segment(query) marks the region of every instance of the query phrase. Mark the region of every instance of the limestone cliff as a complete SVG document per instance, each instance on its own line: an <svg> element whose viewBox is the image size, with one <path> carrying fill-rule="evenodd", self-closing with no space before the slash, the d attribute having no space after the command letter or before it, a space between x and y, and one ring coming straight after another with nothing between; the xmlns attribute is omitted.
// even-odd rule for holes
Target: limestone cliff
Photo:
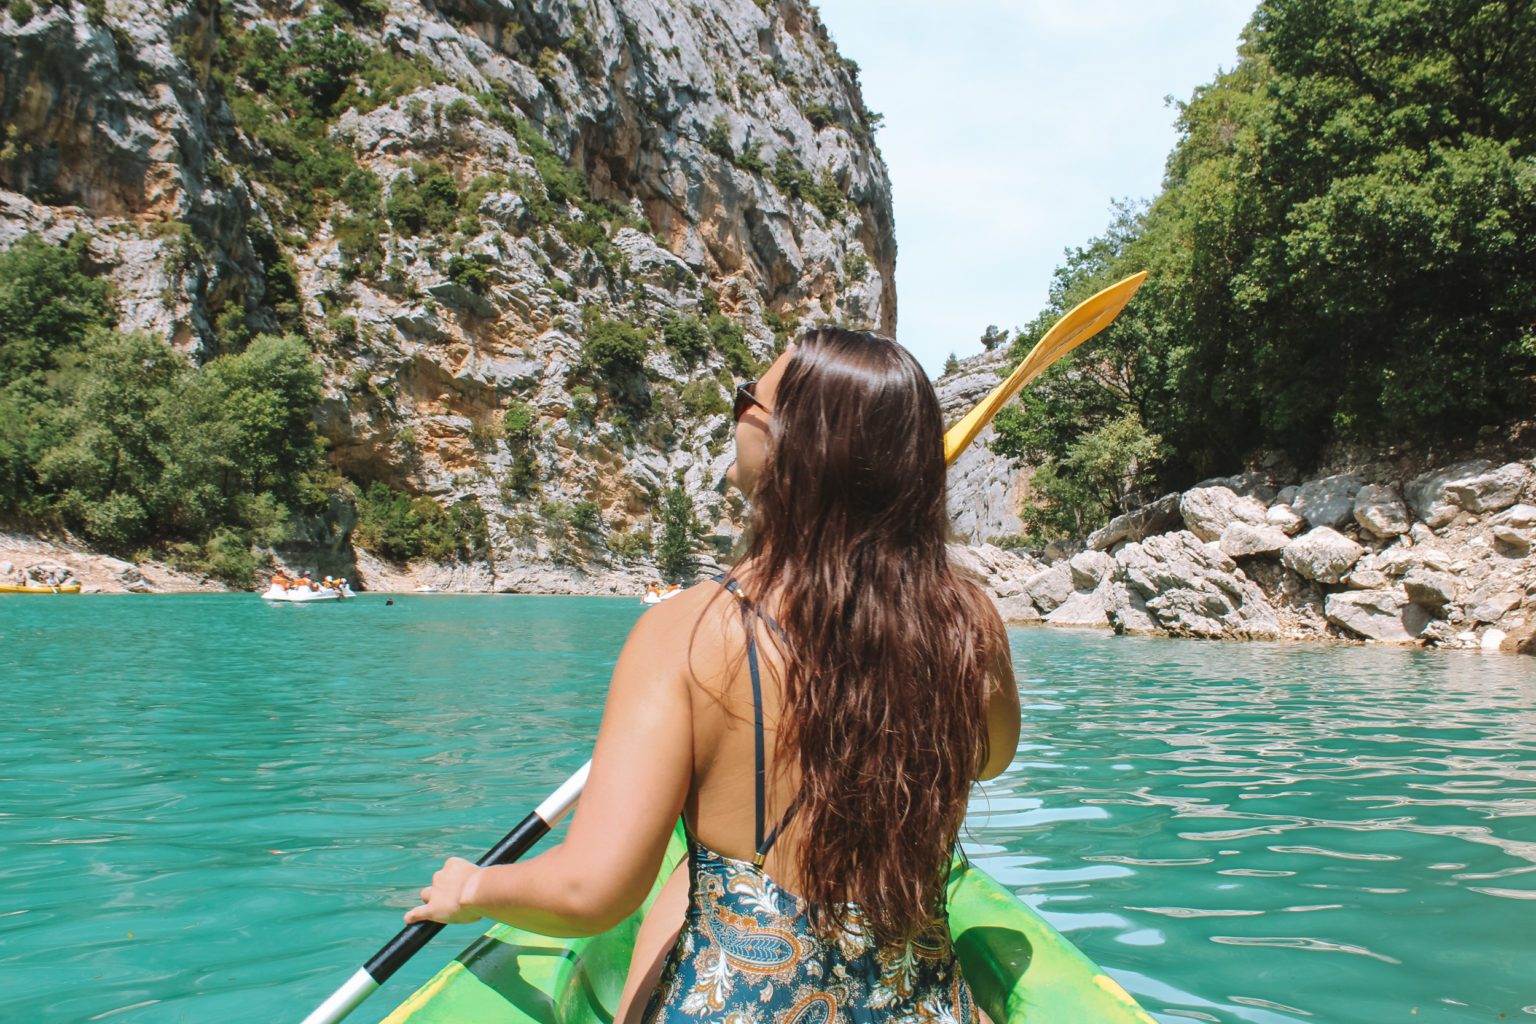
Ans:
<svg viewBox="0 0 1536 1024"><path fill-rule="evenodd" d="M340 4L136 0L11 1L0 19L0 247L32 232L54 241L89 231L91 258L114 283L122 327L152 330L195 358L208 358L262 331L306 334L326 374L326 398L315 414L340 477L485 512L485 543L440 574L463 589L607 590L653 574L645 546L662 489L681 477L702 520L726 543L740 510L713 490L729 456L728 397L732 380L770 356L796 326L831 318L895 330L894 243L889 185L852 63L838 56L812 5L801 0L441 0L349 0ZM346 511L303 527L291 557L347 551ZM620 354L606 366L592 339L611 340ZM515 407L532 420L511 432L505 417Z"/></svg>
<svg viewBox="0 0 1536 1024"><path fill-rule="evenodd" d="M955 461L948 476L948 505L957 537L975 544L1016 536L1024 529L1018 513L1026 488L1026 474L1017 461L991 451L990 444L996 433L990 423ZM946 424L953 423L979 403L999 382L1008 357L1006 346L1001 346L961 361L956 369L935 381Z"/></svg>

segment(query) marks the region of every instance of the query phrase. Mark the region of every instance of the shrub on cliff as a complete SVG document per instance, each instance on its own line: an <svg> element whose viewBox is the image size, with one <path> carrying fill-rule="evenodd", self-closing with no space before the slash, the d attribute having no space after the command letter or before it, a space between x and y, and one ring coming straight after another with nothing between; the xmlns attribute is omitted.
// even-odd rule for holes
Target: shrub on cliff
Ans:
<svg viewBox="0 0 1536 1024"><path fill-rule="evenodd" d="M502 481L503 488L512 495L523 494L530 490L537 477L535 446L538 440L538 421L537 410L529 403L515 399L505 411L503 421L503 435L513 459Z"/></svg>
<svg viewBox="0 0 1536 1024"><path fill-rule="evenodd" d="M429 232L440 233L450 228L455 222L460 201L460 193L453 175L443 166L423 161L416 161L409 172L397 176L391 186L385 208L392 226L400 234L414 236Z"/></svg>
<svg viewBox="0 0 1536 1024"><path fill-rule="evenodd" d="M631 420L647 412L650 406L650 394L645 374L644 361L650 345L650 331L619 320L611 320L602 316L595 307L588 307L583 316L583 333L577 375L602 389L617 405L626 418Z"/></svg>
<svg viewBox="0 0 1536 1024"><path fill-rule="evenodd" d="M1536 7L1479 0L1439 6L1407 2L1271 0L1260 5L1244 37L1239 61L1179 107L1179 132L1161 193L1147 208L1122 208L1106 234L1069 253L1053 284L1050 307L1016 341L1020 357L1055 317L1105 284L1141 268L1152 276L1113 330L1038 382L1017 417L1000 425L1000 444L1065 452L1073 439L1130 415L1164 442L1159 459L1142 473L1142 487L1163 490L1233 468L1257 449L1282 450L1305 467L1331 442L1428 442L1508 422L1536 406L1536 296L1528 269L1536 265ZM1044 440L1024 444L1012 431L1037 432Z"/></svg>

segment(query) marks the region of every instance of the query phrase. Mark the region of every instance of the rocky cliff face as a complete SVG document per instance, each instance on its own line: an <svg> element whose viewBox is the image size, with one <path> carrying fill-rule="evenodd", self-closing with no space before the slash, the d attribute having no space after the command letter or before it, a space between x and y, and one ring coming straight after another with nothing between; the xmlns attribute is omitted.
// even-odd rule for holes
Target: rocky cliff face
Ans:
<svg viewBox="0 0 1536 1024"><path fill-rule="evenodd" d="M992 451L989 445L996 432L989 423L950 468L948 480L948 505L956 536L972 544L1016 536L1024 529L1018 513L1025 492L1026 466ZM999 383L1007 358L1007 347L999 347L962 361L958 369L935 382L946 424L952 424L968 412Z"/></svg>
<svg viewBox="0 0 1536 1024"><path fill-rule="evenodd" d="M258 330L307 334L326 373L327 398L316 414L337 472L361 486L379 482L454 509L473 502L486 513L486 547L440 573L467 589L615 590L654 573L644 549L661 490L680 477L724 544L740 511L713 490L729 458L729 385L776 349L796 326L833 318L895 330L894 247L889 186L852 64L838 56L813 8L802 0L731 0L682 4L644 0L358 0L337 4L134 0L12 1L0 21L0 247L30 232L54 240L89 231L92 257L114 283L123 327L151 330L198 358L234 348ZM508 433L503 418L513 406L531 413L531 426ZM344 522L309 527L332 552Z"/></svg>

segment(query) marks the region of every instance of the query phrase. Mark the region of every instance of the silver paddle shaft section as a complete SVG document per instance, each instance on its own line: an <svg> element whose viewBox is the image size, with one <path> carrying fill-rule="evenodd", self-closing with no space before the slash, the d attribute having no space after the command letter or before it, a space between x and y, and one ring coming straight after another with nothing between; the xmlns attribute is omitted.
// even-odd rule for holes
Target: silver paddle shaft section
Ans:
<svg viewBox="0 0 1536 1024"><path fill-rule="evenodd" d="M534 812L552 828L574 806L584 789L590 773L591 761L589 760L548 797L535 808Z"/></svg>
<svg viewBox="0 0 1536 1024"><path fill-rule="evenodd" d="M437 922L419 922L404 928L371 958L344 984L303 1020L303 1024L336 1024L348 1015L445 927ZM477 862L481 867L511 863L517 860L552 828L577 802L587 782L591 765L590 760L544 800L521 822Z"/></svg>
<svg viewBox="0 0 1536 1024"><path fill-rule="evenodd" d="M379 983L364 969L360 968L338 989L304 1019L303 1024L333 1024L340 1021L378 989Z"/></svg>

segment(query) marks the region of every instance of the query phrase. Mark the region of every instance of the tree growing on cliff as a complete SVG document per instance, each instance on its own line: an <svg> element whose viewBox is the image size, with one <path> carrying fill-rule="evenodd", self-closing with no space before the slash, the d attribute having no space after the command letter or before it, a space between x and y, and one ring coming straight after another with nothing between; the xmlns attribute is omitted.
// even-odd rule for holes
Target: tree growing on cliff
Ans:
<svg viewBox="0 0 1536 1024"><path fill-rule="evenodd" d="M660 513L661 534L656 546L656 558L658 569L666 580L686 585L692 583L697 571L695 545L701 533L691 500L681 484L675 484L665 492Z"/></svg>

